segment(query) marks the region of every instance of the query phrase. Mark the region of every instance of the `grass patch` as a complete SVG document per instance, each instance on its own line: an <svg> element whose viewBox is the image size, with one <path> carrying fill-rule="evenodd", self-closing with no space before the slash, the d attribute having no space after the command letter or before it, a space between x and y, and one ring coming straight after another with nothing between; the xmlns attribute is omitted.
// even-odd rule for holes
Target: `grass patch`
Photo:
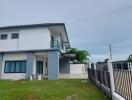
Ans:
<svg viewBox="0 0 132 100"><path fill-rule="evenodd" d="M58 80L52 81L52 80L34 81L29 81L25 80L17 81L1 80L0 83L0 100L110 100L105 96L92 84L88 81L84 80Z"/></svg>

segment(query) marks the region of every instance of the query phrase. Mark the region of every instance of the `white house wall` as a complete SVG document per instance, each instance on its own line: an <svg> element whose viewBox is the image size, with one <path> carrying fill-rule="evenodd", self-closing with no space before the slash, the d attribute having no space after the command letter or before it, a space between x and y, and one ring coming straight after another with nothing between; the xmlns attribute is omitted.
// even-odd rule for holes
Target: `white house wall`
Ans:
<svg viewBox="0 0 132 100"><path fill-rule="evenodd" d="M85 68L86 70L85 64L70 64L70 74L83 74L81 75L86 74Z"/></svg>
<svg viewBox="0 0 132 100"><path fill-rule="evenodd" d="M50 47L50 41L51 39L50 34L50 30L49 32L48 27L43 27L45 28L30 28L20 29L16 31L12 30L0 31L0 34L8 34L8 38L5 40L0 40L0 51L10 51L25 50L43 49L49 49ZM19 33L19 38L17 39L11 39L11 33Z"/></svg>
<svg viewBox="0 0 132 100"><path fill-rule="evenodd" d="M49 49L50 47L50 39L51 41L50 37L51 39L50 34L50 30L49 32L48 28L42 28L38 29L32 28L34 29L28 29L22 30L20 31L21 35L20 33L19 48L21 50L25 50L40 49Z"/></svg>
<svg viewBox="0 0 132 100"><path fill-rule="evenodd" d="M7 53L3 55L3 59L2 68L2 77L0 78L5 79L16 79L14 80L21 79L25 79L26 75L26 73L4 73L5 61L18 60L26 60L26 53Z"/></svg>
<svg viewBox="0 0 132 100"><path fill-rule="evenodd" d="M16 31L12 30L10 31L4 31L0 32L0 34L8 34L8 36L6 40L0 40L0 51L9 51L18 50L18 39L11 39L11 33L19 33L19 31Z"/></svg>

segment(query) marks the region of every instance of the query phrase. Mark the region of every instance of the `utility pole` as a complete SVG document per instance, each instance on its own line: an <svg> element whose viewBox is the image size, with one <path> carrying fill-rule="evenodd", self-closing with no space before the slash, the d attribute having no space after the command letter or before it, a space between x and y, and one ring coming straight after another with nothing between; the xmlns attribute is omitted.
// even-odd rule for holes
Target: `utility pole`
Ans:
<svg viewBox="0 0 132 100"><path fill-rule="evenodd" d="M109 44L109 48L110 60L112 60L112 55L111 44Z"/></svg>

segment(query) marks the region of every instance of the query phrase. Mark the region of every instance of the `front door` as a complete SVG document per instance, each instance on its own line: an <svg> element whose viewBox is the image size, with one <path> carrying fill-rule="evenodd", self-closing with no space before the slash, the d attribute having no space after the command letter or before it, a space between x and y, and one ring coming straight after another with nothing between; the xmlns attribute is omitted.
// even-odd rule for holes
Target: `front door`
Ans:
<svg viewBox="0 0 132 100"><path fill-rule="evenodd" d="M37 61L36 72L38 74L43 74L43 61Z"/></svg>

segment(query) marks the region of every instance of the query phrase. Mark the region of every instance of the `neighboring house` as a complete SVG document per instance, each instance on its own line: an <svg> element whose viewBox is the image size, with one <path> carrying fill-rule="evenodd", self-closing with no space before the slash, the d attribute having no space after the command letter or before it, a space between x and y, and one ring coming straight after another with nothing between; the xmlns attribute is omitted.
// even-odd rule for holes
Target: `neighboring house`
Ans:
<svg viewBox="0 0 132 100"><path fill-rule="evenodd" d="M63 53L65 54L67 53L67 49L70 48L70 45L66 30L64 23L48 23L46 24L40 24L24 25L12 26L0 27L0 78L3 79L28 79L33 75L43 75L49 77L47 78L52 80L60 78L59 77L59 73L61 73L58 69L62 69L63 65L65 66L69 66L69 61L68 57L63 55Z"/></svg>

